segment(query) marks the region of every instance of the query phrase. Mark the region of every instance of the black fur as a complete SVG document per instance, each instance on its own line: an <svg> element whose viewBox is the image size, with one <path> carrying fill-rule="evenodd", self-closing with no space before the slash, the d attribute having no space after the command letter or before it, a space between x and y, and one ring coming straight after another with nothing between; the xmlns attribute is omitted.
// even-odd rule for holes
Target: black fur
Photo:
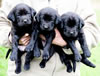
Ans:
<svg viewBox="0 0 100 76"><path fill-rule="evenodd" d="M48 59L50 56L49 52L51 47L52 40L54 39L55 35L55 30L54 32L55 27L59 24L60 18L60 17L56 10L52 8L47 7L42 9L41 9L37 15L36 14L36 19L38 26L39 34L43 34L45 36L46 40L46 44L44 45L43 52L43 59L49 60ZM34 54L38 52L39 51L36 52L35 50Z"/></svg>
<svg viewBox="0 0 100 76"><path fill-rule="evenodd" d="M73 52L74 50L77 51L76 54L79 53L78 52L75 46L74 43L76 39L77 40L81 35L84 40L84 36L83 38L84 34L82 30L81 32L79 31L83 29L82 28L84 25L84 23L82 19L77 15L73 13L67 13L67 17L65 13L62 17L62 22L63 24L59 26L58 27L58 28L61 33L63 37L66 37L64 39L66 40L67 39L70 41L66 43L68 44L68 45L67 48L70 48L68 47L70 46L71 49L72 48ZM67 68L67 72L70 72L68 73L72 72L72 69L75 73L76 67L76 61L82 61L81 62L86 65L94 68L96 66L94 64L89 61L86 57L87 56L83 54L79 55L81 54L78 55L83 58L80 58L77 60L78 59L74 57L77 55L74 56L73 54L71 55L65 54L63 50L62 51L62 47L55 45L51 45L50 52L49 50L50 55L49 59L45 60L43 59L40 64L40 67L43 68L47 65L46 64L51 57L52 57L55 52L57 52L59 55L61 62L65 64ZM87 46L86 47L85 50L88 51L89 51L85 40L82 45ZM72 20L69 20L68 22L68 20L71 15L72 19L71 17ZM63 23L63 19L64 17L66 22ZM70 27L67 28L67 25L64 24L68 24L66 23L70 24L68 26ZM64 33L64 31L69 31L66 33ZM74 65L71 65L71 61L72 63ZM73 22L74 20L75 18L75 22ZM70 45L69 44L73 44L74 45ZM39 46L41 46L40 44ZM72 32L74 33L71 33ZM84 44L85 42L85 45Z"/></svg>
<svg viewBox="0 0 100 76"><path fill-rule="evenodd" d="M75 41L78 40L80 44L83 51L84 56L86 57L90 57L90 55L91 55L87 45L84 33L82 27L84 26L84 22L77 14L70 12L67 13L62 15L61 17L62 23L60 27L58 27L59 30L63 38L67 43L67 47L71 49L75 57L76 62L77 61L81 61L82 58L77 49L75 45Z"/></svg>
<svg viewBox="0 0 100 76"><path fill-rule="evenodd" d="M27 51L26 58L25 62L24 69L27 70L31 67L28 66L30 66L30 62L33 57L32 53L33 54L34 43L35 44L37 38L36 31L36 27L34 21L34 17L36 13L36 11L32 8L25 4L19 4L15 6L8 15L8 18L12 23L11 33L12 37L12 46L11 50L12 49L11 53L10 58L13 62L14 60L16 64L16 71L15 71L17 74L21 72L21 57L24 52L23 52L18 49L19 43L19 39L24 35L26 34L24 33L28 33L29 34L31 38L29 44L26 46L25 51Z"/></svg>

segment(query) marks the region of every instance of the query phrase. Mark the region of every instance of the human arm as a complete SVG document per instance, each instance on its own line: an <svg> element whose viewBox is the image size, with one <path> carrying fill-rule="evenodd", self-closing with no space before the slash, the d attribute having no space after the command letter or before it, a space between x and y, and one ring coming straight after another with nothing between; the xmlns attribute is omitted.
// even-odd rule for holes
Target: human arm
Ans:
<svg viewBox="0 0 100 76"><path fill-rule="evenodd" d="M83 28L85 35L87 43L89 48L91 48L95 47L98 43L99 41L100 43L100 37L99 32L100 34L100 28L97 23L96 20L96 15L91 4L90 4L89 0L78 0L77 7L75 11L76 13L80 15L80 17L84 20L85 24Z"/></svg>

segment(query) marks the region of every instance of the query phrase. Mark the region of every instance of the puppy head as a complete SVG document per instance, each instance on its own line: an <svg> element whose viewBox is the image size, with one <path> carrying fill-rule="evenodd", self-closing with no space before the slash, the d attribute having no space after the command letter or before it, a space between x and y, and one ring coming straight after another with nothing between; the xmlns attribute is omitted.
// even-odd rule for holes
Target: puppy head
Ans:
<svg viewBox="0 0 100 76"><path fill-rule="evenodd" d="M57 12L57 11L51 8L47 8L49 7L45 8L41 10L40 11L37 15L36 18L37 23L38 21L39 27L41 30L50 31L55 30L53 29L57 26L55 25L58 25L60 21L60 17Z"/></svg>
<svg viewBox="0 0 100 76"><path fill-rule="evenodd" d="M16 5L8 15L8 19L12 21L12 23L15 23L17 25L15 26L21 27L22 26L26 26L32 24L33 20L34 22L34 17L36 13L36 11L27 5L25 4L20 4Z"/></svg>
<svg viewBox="0 0 100 76"><path fill-rule="evenodd" d="M79 32L82 28L84 25L84 21L76 14L71 12L67 12L69 13L64 14L61 16L62 22L61 26L65 35L68 37L77 37L77 36Z"/></svg>

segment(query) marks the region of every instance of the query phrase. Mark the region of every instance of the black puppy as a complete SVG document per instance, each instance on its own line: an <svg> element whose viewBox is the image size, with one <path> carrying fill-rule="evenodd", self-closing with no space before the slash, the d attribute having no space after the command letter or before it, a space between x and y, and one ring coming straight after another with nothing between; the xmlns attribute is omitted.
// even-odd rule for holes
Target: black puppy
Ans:
<svg viewBox="0 0 100 76"><path fill-rule="evenodd" d="M49 57L50 56L49 53L51 46L52 40L54 39L55 35L55 31L54 30L57 26L59 24L60 18L58 17L60 17L56 10L52 8L47 7L42 9L41 9L37 15L36 18L38 28L39 32L39 34L43 34L45 36L46 40L45 44L43 48L43 59L47 60ZM34 53L35 55L36 50Z"/></svg>
<svg viewBox="0 0 100 76"><path fill-rule="evenodd" d="M77 61L81 61L82 58L77 49L75 45L75 41L78 40L80 44L83 51L84 58L85 57L90 57L91 54L88 48L85 37L82 27L84 26L84 22L77 14L70 12L67 13L62 15L61 18L62 23L60 27L58 27L59 30L63 38L67 43L67 48L70 48L72 51L75 57L76 62Z"/></svg>
<svg viewBox="0 0 100 76"><path fill-rule="evenodd" d="M25 4L19 4L15 6L8 15L8 19L12 22L11 32L12 38L12 46L11 51L12 49L11 53L10 58L13 62L15 59L16 67L16 71L14 72L19 73L21 72L21 57L23 53L23 52L18 49L19 43L19 39L24 35L26 34L24 33L28 33L29 34L31 38L29 44L26 46L25 51L27 51L26 58L25 57L25 62L24 69L27 70L30 68L30 62L33 57L33 50L35 42L37 37L36 32L36 27L34 23L34 17L36 13L36 11L32 8Z"/></svg>

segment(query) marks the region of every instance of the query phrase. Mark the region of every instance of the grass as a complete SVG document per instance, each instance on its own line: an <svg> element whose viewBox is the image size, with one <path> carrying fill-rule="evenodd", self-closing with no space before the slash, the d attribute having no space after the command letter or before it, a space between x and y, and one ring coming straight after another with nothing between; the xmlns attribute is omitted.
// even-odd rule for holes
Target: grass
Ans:
<svg viewBox="0 0 100 76"><path fill-rule="evenodd" d="M92 56L88 59L96 65L96 68L91 68L87 66L86 67L83 63L81 66L81 76L99 76L100 72L100 58L99 60L100 52L99 54L100 48L100 44L97 44L99 45L95 48L93 48L91 52L92 52Z"/></svg>
<svg viewBox="0 0 100 76"><path fill-rule="evenodd" d="M6 73L8 65L7 64L8 62L5 58L7 50L7 48L1 47L0 48L0 76L6 76Z"/></svg>

